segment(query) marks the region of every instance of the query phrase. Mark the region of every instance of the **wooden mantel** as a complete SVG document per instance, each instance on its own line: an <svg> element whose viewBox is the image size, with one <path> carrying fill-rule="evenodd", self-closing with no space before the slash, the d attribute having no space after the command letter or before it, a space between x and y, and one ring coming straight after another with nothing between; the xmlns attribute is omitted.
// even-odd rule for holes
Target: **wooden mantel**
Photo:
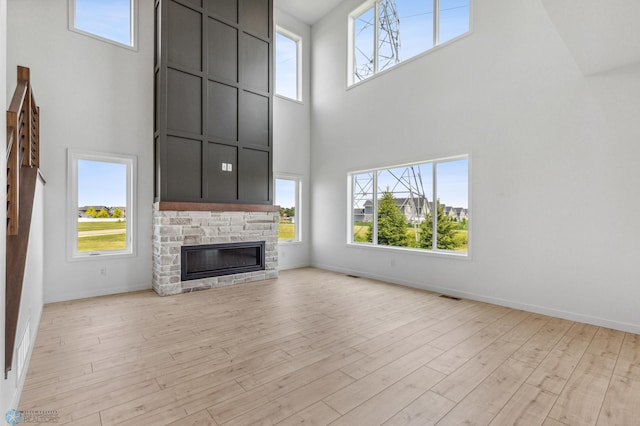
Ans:
<svg viewBox="0 0 640 426"><path fill-rule="evenodd" d="M159 204L159 211L202 211L225 212L279 212L280 207L276 205L250 204L215 203L183 202L171 202L161 201Z"/></svg>

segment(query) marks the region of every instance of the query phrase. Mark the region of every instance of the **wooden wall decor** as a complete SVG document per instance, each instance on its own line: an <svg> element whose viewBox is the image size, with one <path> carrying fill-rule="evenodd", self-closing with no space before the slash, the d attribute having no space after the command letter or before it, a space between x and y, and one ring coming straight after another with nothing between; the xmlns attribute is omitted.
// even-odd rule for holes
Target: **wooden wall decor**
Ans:
<svg viewBox="0 0 640 426"><path fill-rule="evenodd" d="M156 43L155 48L155 201L261 204L273 204L272 156L272 31L272 0L158 0L155 4Z"/></svg>

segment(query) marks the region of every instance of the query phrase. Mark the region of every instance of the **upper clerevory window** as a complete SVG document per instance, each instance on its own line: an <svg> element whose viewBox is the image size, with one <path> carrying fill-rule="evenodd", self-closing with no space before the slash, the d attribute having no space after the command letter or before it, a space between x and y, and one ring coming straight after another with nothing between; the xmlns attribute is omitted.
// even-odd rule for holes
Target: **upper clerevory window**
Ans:
<svg viewBox="0 0 640 426"><path fill-rule="evenodd" d="M301 101L301 37L282 28L277 27L275 41L275 91L277 95L283 96L294 100Z"/></svg>
<svg viewBox="0 0 640 426"><path fill-rule="evenodd" d="M354 84L452 39L470 31L470 0L368 0L349 15L350 56L349 84Z"/></svg>
<svg viewBox="0 0 640 426"><path fill-rule="evenodd" d="M69 0L69 29L83 34L129 48L136 48L136 29L134 24L137 11L137 0Z"/></svg>

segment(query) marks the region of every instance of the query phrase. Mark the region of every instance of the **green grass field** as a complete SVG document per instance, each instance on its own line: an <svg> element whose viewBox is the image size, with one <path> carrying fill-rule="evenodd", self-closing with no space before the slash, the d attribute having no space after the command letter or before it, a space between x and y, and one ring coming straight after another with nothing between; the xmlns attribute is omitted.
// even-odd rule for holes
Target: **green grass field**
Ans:
<svg viewBox="0 0 640 426"><path fill-rule="evenodd" d="M81 237L78 238L78 252L87 252L117 250L122 250L126 248L126 236L125 232L120 234L114 234L97 236Z"/></svg>
<svg viewBox="0 0 640 426"><path fill-rule="evenodd" d="M281 240L293 240L295 237L295 224L283 222L280 222L278 228L278 239Z"/></svg>
<svg viewBox="0 0 640 426"><path fill-rule="evenodd" d="M78 222L78 232L112 230L122 230L122 233L104 235L88 236L78 236L78 252L85 252L107 251L116 250L124 250L126 247L126 223L124 220L120 222Z"/></svg>
<svg viewBox="0 0 640 426"><path fill-rule="evenodd" d="M455 239L458 244L458 248L454 251L466 252L468 249L468 230L457 230L456 233ZM364 225L354 225L354 242L367 242L366 236L370 226ZM416 233L419 236L420 229L408 228L407 233L408 238L410 242L409 247L417 247L416 243Z"/></svg>
<svg viewBox="0 0 640 426"><path fill-rule="evenodd" d="M109 230L118 229L126 229L126 223L124 220L120 222L78 222L78 232L87 231Z"/></svg>

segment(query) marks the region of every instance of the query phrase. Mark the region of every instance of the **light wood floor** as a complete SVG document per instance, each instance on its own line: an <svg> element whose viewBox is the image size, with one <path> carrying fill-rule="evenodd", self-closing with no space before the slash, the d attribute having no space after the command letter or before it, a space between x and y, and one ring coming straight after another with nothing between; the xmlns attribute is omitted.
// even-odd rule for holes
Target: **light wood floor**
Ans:
<svg viewBox="0 0 640 426"><path fill-rule="evenodd" d="M86 425L246 425L250 424L307 425L457 425L462 424L521 425L632 425L640 423L640 336L472 301L445 299L436 294L313 269L282 272L280 279L163 298L149 291L46 305L19 409L58 410L61 424Z"/></svg>

